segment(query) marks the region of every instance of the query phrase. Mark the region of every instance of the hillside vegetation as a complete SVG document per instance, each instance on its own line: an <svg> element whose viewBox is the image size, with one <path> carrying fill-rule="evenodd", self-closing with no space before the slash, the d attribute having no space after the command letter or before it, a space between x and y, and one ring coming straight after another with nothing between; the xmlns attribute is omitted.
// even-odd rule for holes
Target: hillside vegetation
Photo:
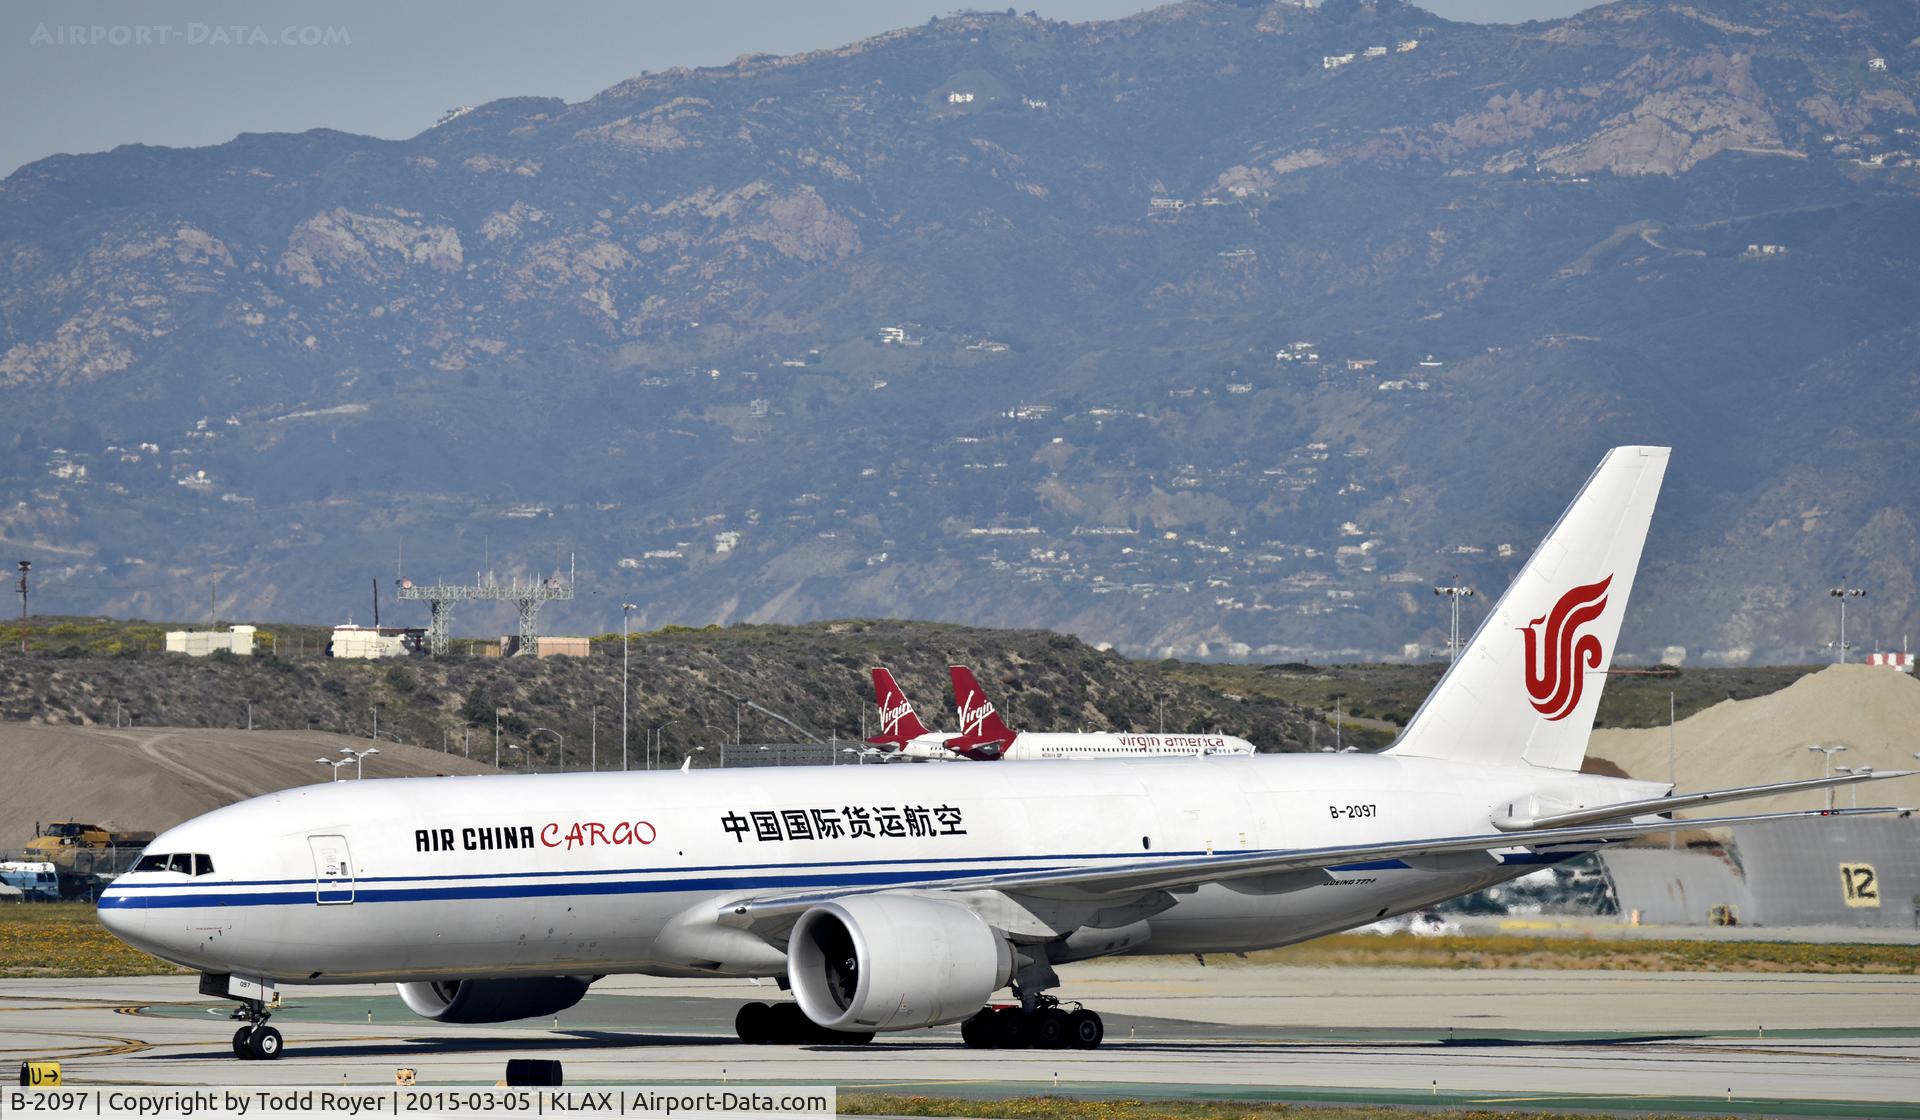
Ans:
<svg viewBox="0 0 1920 1120"><path fill-rule="evenodd" d="M1036 730L1158 730L1239 734L1267 750L1300 750L1309 740L1310 714L1280 699L1241 697L1171 677L1160 664L1139 662L1045 631L995 631L936 624L854 620L805 625L673 628L631 635L629 741L637 764L651 729L662 725L665 763L676 763L696 747L712 749L738 735L746 742L795 741L803 734L742 703L748 700L782 715L822 740L860 738L863 716L873 724L870 667L890 666L930 727L953 730L946 665L971 664L1012 726ZM36 619L33 651L23 656L11 641L0 654L0 719L110 724L117 716L140 726L244 726L250 700L255 727L329 730L367 736L378 706L381 732L423 746L491 751L497 709L503 736L515 743L542 726L559 733L576 763L597 739L602 763L619 756L621 652L618 634L596 638L588 658L421 657L387 661L339 661L317 655L320 643L289 644L286 628L262 627L278 638L279 652L192 658L153 651L148 623ZM560 747L551 735L535 736L535 765L551 765Z"/></svg>
<svg viewBox="0 0 1920 1120"><path fill-rule="evenodd" d="M795 741L802 734L735 700L737 696L778 712L823 739L860 737L863 714L873 732L870 667L891 666L930 728L954 728L946 665L971 664L1012 726L1035 730L1217 731L1244 736L1265 751L1332 747L1337 706L1342 744L1374 747L1388 742L1437 680L1443 665L1230 665L1132 660L1061 634L895 621L851 620L795 626L674 627L631 635L630 749L638 760L651 729L666 724L664 760L676 763L694 747L715 748L738 732L744 741ZM325 630L262 623L257 656L193 658L157 652L166 624L65 617L31 620L29 654L18 654L18 624L0 625L0 719L102 725L244 727L250 700L255 727L370 734L377 706L382 734L424 746L491 752L496 708L503 736L515 743L540 726L560 732L574 761L598 739L601 759L618 758L621 654L618 634L596 637L586 659L412 658L390 661L338 661L324 657ZM1684 670L1665 676L1621 676L1609 682L1598 725L1632 727L1665 723L1668 691L1674 691L1681 719L1722 700L1772 693L1812 670L1802 667ZM539 735L535 761L548 764L559 749L550 735Z"/></svg>
<svg viewBox="0 0 1920 1120"><path fill-rule="evenodd" d="M1391 729L1405 724L1445 672L1446 663L1309 665L1302 663L1270 665L1161 662L1167 676L1213 691L1296 704L1332 718L1337 707L1347 734L1357 743L1379 743L1391 738ZM1668 722L1670 693L1674 718L1683 719L1723 701L1748 699L1778 691L1823 665L1734 668L1626 670L1608 678L1596 718L1597 728L1631 728L1663 726Z"/></svg>

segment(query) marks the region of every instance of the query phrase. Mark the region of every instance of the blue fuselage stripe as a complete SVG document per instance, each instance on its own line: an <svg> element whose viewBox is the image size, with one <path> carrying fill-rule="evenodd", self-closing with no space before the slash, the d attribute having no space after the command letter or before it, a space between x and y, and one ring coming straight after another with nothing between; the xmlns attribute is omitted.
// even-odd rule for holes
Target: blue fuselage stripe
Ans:
<svg viewBox="0 0 1920 1120"><path fill-rule="evenodd" d="M377 903L669 893L694 893L811 887L860 887L944 879L971 879L994 870L971 867L943 871L918 868L880 871L818 871L810 873L631 878L597 881L467 883L470 876L446 876L436 886L370 887L365 884L397 881L392 879L365 879L356 884L329 881L322 886L307 880L275 881L265 885L297 886L301 889L238 893L227 889L237 884L208 883L201 889L179 889L182 885L115 885L102 894L97 905L107 909L161 909L314 904L317 890L342 901L350 894L354 903ZM1519 852L1498 857L1509 865L1553 864L1581 853ZM1328 870L1348 872L1409 869L1405 860L1389 859L1338 865ZM552 876L632 874L627 872L552 872Z"/></svg>

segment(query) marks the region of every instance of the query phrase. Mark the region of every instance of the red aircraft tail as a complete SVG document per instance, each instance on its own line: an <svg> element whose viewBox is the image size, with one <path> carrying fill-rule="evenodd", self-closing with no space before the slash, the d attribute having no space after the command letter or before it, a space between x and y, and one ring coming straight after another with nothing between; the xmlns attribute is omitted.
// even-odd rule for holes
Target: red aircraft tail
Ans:
<svg viewBox="0 0 1920 1120"><path fill-rule="evenodd" d="M871 669L876 704L880 715L880 734L870 737L866 740L869 744L899 748L915 738L929 733L889 670L883 666Z"/></svg>
<svg viewBox="0 0 1920 1120"><path fill-rule="evenodd" d="M988 760L1001 758L1017 734L1005 724L980 686L971 670L964 666L953 665L949 670L959 721L959 736L946 742L946 748L974 759Z"/></svg>

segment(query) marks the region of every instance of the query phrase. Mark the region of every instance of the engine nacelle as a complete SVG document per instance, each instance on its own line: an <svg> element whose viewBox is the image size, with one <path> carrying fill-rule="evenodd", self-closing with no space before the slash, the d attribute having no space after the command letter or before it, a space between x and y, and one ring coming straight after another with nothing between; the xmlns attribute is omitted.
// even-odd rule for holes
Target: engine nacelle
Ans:
<svg viewBox="0 0 1920 1120"><path fill-rule="evenodd" d="M396 985L406 1006L417 1015L446 1022L475 1024L506 1022L526 1018L550 1016L579 1003L596 977L563 976L519 979L487 979L400 983Z"/></svg>
<svg viewBox="0 0 1920 1120"><path fill-rule="evenodd" d="M975 1013L1012 975L1012 953L1005 939L969 908L954 903L906 895L858 895L810 908L799 917L788 943L789 980L802 1011L819 1026L849 1032L906 1030L961 1020Z"/></svg>

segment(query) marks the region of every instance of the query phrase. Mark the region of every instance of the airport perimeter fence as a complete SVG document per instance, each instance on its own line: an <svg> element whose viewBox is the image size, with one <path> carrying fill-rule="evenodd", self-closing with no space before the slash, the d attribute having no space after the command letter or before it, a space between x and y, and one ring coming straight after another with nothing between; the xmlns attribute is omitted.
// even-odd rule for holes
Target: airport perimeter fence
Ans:
<svg viewBox="0 0 1920 1120"><path fill-rule="evenodd" d="M717 759L720 765L729 768L749 767L850 765L866 761L857 744L846 743L760 743L722 744ZM705 756L713 752L703 752L693 765L704 766L712 764Z"/></svg>
<svg viewBox="0 0 1920 1120"><path fill-rule="evenodd" d="M144 851L144 846L118 845L95 849L66 849L50 860L46 850L0 849L0 864L20 865L54 863L58 900L95 900L100 889L114 878L130 869ZM11 870L0 873L0 879L23 890L24 901L53 901L41 884L33 882L28 873Z"/></svg>

